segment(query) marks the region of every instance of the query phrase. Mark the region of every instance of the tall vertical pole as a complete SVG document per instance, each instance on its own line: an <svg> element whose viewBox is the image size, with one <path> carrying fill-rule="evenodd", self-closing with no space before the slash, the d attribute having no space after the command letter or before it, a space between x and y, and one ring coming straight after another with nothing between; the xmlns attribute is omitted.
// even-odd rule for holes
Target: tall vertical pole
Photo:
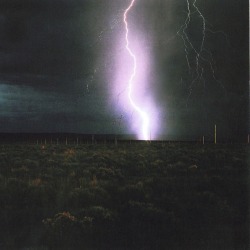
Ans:
<svg viewBox="0 0 250 250"><path fill-rule="evenodd" d="M202 139L203 145L205 144L205 137L204 135Z"/></svg>
<svg viewBox="0 0 250 250"><path fill-rule="evenodd" d="M214 134L214 144L217 144L217 128L215 123Z"/></svg>
<svg viewBox="0 0 250 250"><path fill-rule="evenodd" d="M115 146L117 146L117 135L115 135Z"/></svg>
<svg viewBox="0 0 250 250"><path fill-rule="evenodd" d="M250 142L250 135L248 133L248 145Z"/></svg>

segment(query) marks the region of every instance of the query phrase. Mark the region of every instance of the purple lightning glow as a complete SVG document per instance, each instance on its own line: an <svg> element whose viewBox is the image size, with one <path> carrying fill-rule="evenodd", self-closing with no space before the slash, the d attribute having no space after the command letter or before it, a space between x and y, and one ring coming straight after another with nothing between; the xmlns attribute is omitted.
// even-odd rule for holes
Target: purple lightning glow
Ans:
<svg viewBox="0 0 250 250"><path fill-rule="evenodd" d="M126 37L125 35L126 41L126 48L130 56L132 57L133 61L133 70L128 82L128 97L131 105L141 117L142 119L142 130L143 140L149 140L150 138L149 118L147 113L142 110L134 101L132 97L133 83L133 81L136 75L137 67L137 62L135 54L132 51L129 46L129 37L128 39L129 31L127 19L127 15L131 8L133 7L135 0L132 0L130 4L124 13L124 18L123 20L125 25L126 33Z"/></svg>

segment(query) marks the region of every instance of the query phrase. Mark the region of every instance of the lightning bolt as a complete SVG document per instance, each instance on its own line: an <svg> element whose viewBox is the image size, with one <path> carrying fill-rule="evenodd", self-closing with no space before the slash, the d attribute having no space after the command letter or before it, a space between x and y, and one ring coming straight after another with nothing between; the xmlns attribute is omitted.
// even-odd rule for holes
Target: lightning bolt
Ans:
<svg viewBox="0 0 250 250"><path fill-rule="evenodd" d="M181 26L177 31L176 34L166 41L166 44L172 40L177 36L178 36L182 39L189 73L192 77L191 82L189 86L189 93L188 93L186 105L188 105L188 102L192 95L195 84L203 81L204 80L203 76L206 71L210 71L212 77L216 83L220 85L224 92L225 88L223 85L216 77L216 71L215 67L216 67L214 59L212 54L209 50L205 48L206 36L207 32L214 34L222 34L228 42L227 35L222 31L214 31L208 28L208 23L205 17L197 5L197 0L186 0L187 14L184 22ZM196 14L201 20L201 27L202 29L201 34L202 36L200 44L198 47L193 44L188 34L188 28L191 24L192 17ZM195 60L195 66L192 66L192 55L194 55ZM205 64L208 68L206 69Z"/></svg>
<svg viewBox="0 0 250 250"><path fill-rule="evenodd" d="M127 15L133 6L135 1L136 0L132 0L130 4L124 13L124 17L123 19L125 27L126 33L125 40L126 38L126 49L133 60L133 69L130 77L128 83L128 96L130 103L133 108L140 116L142 120L142 130L143 140L149 140L150 138L149 125L149 118L146 112L141 109L134 101L132 97L133 86L133 82L136 75L137 67L137 62L135 54L132 51L129 45L129 31L127 19Z"/></svg>

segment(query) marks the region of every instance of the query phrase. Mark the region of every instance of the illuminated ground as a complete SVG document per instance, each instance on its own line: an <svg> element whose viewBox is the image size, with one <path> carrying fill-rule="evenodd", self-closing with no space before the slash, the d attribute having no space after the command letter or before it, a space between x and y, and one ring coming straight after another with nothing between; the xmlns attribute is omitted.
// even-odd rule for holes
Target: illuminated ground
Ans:
<svg viewBox="0 0 250 250"><path fill-rule="evenodd" d="M0 249L26 249L31 246L43 249L211 249L247 249L248 243L248 163L249 146L245 145L209 145L177 143L137 144L121 144L116 145L112 144L78 145L40 145L8 144L0 146L0 226L1 230Z"/></svg>

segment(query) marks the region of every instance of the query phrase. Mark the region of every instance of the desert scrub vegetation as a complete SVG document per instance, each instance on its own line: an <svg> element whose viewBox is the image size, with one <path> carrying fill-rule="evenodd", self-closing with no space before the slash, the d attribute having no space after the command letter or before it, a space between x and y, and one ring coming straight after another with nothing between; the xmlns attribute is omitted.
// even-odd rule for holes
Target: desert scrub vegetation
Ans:
<svg viewBox="0 0 250 250"><path fill-rule="evenodd" d="M19 145L11 144L1 145L0 158L0 232L0 249L23 249L27 248L56 249L217 249L248 249L248 179L249 147L245 145L209 145L161 142L157 143L120 144L70 145Z"/></svg>

